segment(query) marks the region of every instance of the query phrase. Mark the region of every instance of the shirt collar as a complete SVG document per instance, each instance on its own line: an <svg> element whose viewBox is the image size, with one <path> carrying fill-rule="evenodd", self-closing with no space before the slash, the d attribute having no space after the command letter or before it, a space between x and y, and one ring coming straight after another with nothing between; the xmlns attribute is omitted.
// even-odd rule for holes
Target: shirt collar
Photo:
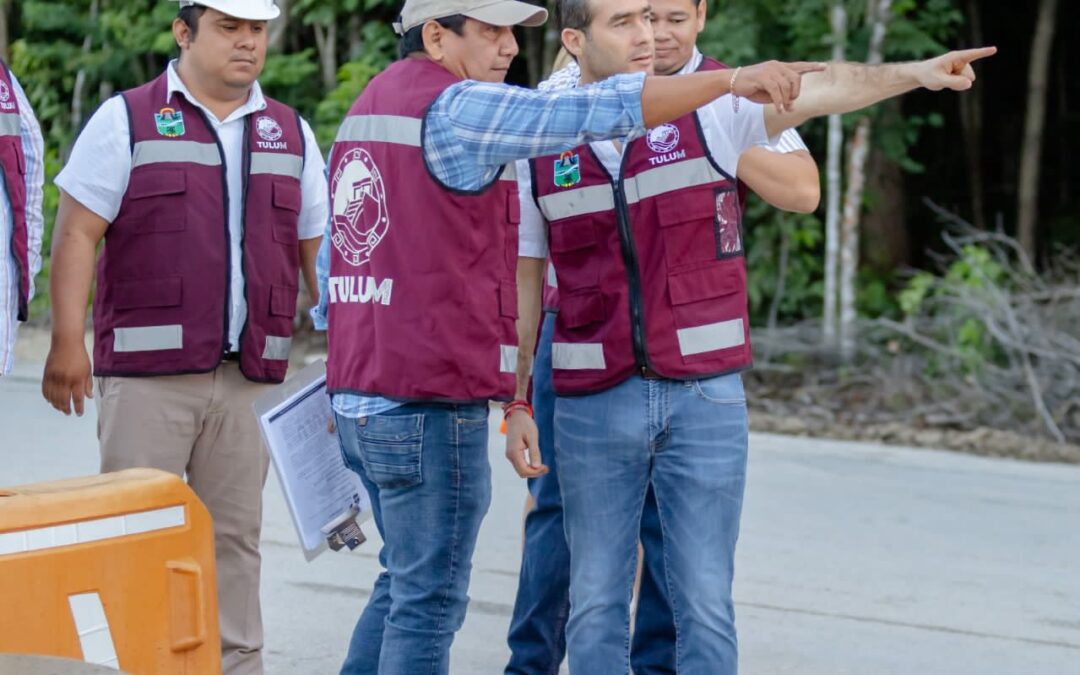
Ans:
<svg viewBox="0 0 1080 675"><path fill-rule="evenodd" d="M167 100L177 93L182 94L189 102L198 107L208 114L211 119L216 119L212 112L194 97L181 79L176 70L176 62L175 58L167 66ZM226 123L255 112L266 109L266 102L259 83L255 81L252 86L248 100L245 104L236 110L225 120L221 120L220 123Z"/></svg>
<svg viewBox="0 0 1080 675"><path fill-rule="evenodd" d="M696 72L701 65L704 57L695 45L692 55L690 59L677 74L682 75Z"/></svg>

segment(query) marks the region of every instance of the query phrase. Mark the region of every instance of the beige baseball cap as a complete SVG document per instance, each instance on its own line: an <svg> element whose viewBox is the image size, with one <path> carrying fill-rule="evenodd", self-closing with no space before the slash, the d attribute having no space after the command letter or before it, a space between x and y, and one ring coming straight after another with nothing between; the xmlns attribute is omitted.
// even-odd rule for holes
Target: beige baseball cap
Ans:
<svg viewBox="0 0 1080 675"><path fill-rule="evenodd" d="M517 0L406 0L399 19L393 26L398 35L404 35L407 31L428 21L460 14L473 19L497 26L540 26L546 22L548 15L547 9Z"/></svg>

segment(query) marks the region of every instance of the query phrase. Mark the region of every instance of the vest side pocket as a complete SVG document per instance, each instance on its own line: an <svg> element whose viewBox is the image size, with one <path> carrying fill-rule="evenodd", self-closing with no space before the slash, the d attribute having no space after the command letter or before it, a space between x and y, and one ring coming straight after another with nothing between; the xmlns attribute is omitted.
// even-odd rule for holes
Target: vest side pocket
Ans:
<svg viewBox="0 0 1080 675"><path fill-rule="evenodd" d="M286 317L291 320L295 318L298 294L298 288L281 285L272 285L270 293L269 314L273 316Z"/></svg>
<svg viewBox="0 0 1080 675"><path fill-rule="evenodd" d="M499 304L500 314L502 317L516 320L519 316L518 309L518 299L516 282L502 281L499 286Z"/></svg>
<svg viewBox="0 0 1080 675"><path fill-rule="evenodd" d="M578 329L589 325L602 323L606 318L606 305L603 294L597 289L561 295L558 322L567 329Z"/></svg>
<svg viewBox="0 0 1080 675"><path fill-rule="evenodd" d="M276 242L293 246L298 246L298 223L302 202L302 195L300 186L293 180L275 179L272 185L273 220L272 225L273 237Z"/></svg>
<svg viewBox="0 0 1080 675"><path fill-rule="evenodd" d="M745 284L744 275L730 263L714 263L710 266L677 274L668 274L668 289L675 325L678 348L683 361L689 363L707 361L723 357L726 350L743 347L746 343L746 299L741 290Z"/></svg>
<svg viewBox="0 0 1080 675"><path fill-rule="evenodd" d="M156 279L142 279L117 281L112 287L113 306L118 310L125 310L149 308L173 307L181 305L183 297L181 276L173 276Z"/></svg>

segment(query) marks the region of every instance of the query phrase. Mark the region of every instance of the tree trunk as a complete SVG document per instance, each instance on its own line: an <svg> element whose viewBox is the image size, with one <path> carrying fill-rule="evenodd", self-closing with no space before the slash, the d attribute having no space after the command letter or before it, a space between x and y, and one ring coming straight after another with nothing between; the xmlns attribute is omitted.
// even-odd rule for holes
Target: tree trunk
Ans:
<svg viewBox="0 0 1080 675"><path fill-rule="evenodd" d="M0 0L0 58L6 62L10 62L9 45L10 36L9 35L9 20L10 4L9 0Z"/></svg>
<svg viewBox="0 0 1080 675"><path fill-rule="evenodd" d="M882 150L871 147L866 167L866 191L872 195L872 204L862 216L860 258L864 266L883 274L888 274L911 263L911 235L906 218L906 206L903 171L897 163L889 159ZM895 99L882 104L890 108L896 108L895 113L889 110L889 116L899 115L899 102Z"/></svg>
<svg viewBox="0 0 1080 675"><path fill-rule="evenodd" d="M77 71L73 87L71 110L71 129L76 131L81 128L83 119L83 93L86 86L86 74L85 67L80 67ZM93 28L85 35L81 50L81 59L85 61L90 54L93 43L92 37L94 28L96 30L99 11L99 0L92 0L90 8L89 25ZM70 146L64 148L61 154L65 161L70 150Z"/></svg>
<svg viewBox="0 0 1080 675"><path fill-rule="evenodd" d="M277 0L277 4L281 11L281 15L277 20L270 22L269 27L268 46L270 51L276 53L283 53L286 47L285 38L288 32L289 18L289 0Z"/></svg>
<svg viewBox="0 0 1080 675"><path fill-rule="evenodd" d="M363 30L364 20L362 14L355 12L350 15L348 25L348 42L349 46L348 57L349 60L357 59L362 56L363 44Z"/></svg>
<svg viewBox="0 0 1080 675"><path fill-rule="evenodd" d="M871 117L862 117L859 122L850 145L848 172L848 183L841 225L840 286L840 342L841 352L845 360L854 359L856 346L857 294L857 277L859 258L859 223L866 177L866 162L868 154L871 125ZM867 18L872 30L867 63L873 65L880 64L883 59L883 45L891 14L892 0L876 0L872 11Z"/></svg>
<svg viewBox="0 0 1080 675"><path fill-rule="evenodd" d="M968 178L971 191L971 200L972 222L978 229L986 230L982 145L984 111L981 86L959 96L960 114L965 150ZM985 45L980 10L977 0L967 0L966 11L970 24L970 46L975 47Z"/></svg>
<svg viewBox="0 0 1080 675"><path fill-rule="evenodd" d="M329 92L337 87L337 63L336 46L337 28L336 23L331 22L326 26L316 23L312 24L314 31L319 59L321 75L324 91Z"/></svg>
<svg viewBox="0 0 1080 675"><path fill-rule="evenodd" d="M829 348L836 348L837 329L838 277L840 247L839 242L839 223L842 183L841 159L843 146L843 128L841 115L830 115L828 120L827 181L825 280L823 328L824 343ZM832 38L833 42L832 61L837 62L844 61L847 30L847 17L844 0L836 0L832 9Z"/></svg>
<svg viewBox="0 0 1080 675"><path fill-rule="evenodd" d="M1038 204L1043 133L1045 124L1046 98L1050 56L1055 30L1055 18L1059 0L1040 0L1038 15L1031 51L1029 66L1025 124L1020 165L1018 223L1018 240L1030 258L1035 259L1036 251Z"/></svg>

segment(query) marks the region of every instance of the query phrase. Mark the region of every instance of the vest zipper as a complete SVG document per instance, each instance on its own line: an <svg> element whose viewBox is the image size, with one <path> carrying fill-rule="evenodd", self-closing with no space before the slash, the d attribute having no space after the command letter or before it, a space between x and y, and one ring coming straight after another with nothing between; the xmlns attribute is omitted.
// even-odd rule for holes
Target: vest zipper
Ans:
<svg viewBox="0 0 1080 675"><path fill-rule="evenodd" d="M642 299L640 269L630 221L629 209L625 194L623 176L631 148L624 144L623 149L623 158L619 176L612 181L615 195L616 214L624 265L627 271L629 292L628 303L630 311L632 340L635 359L635 368L643 373L649 368L644 327L644 311Z"/></svg>
<svg viewBox="0 0 1080 675"><path fill-rule="evenodd" d="M206 126L216 143L221 159L224 215L225 255L225 292L223 316L222 346L220 351L222 356L229 352L229 311L231 303L231 237L229 225L230 201L228 186L228 172L227 159L220 138L207 114L199 106L191 105L203 118Z"/></svg>
<svg viewBox="0 0 1080 675"><path fill-rule="evenodd" d="M244 133L241 176L242 181L241 198L240 238L239 246L242 283L242 295L247 306L244 321L239 332L237 349L242 353L252 309L252 304L247 296L246 271L246 223L248 192L250 180L251 156L251 114L244 117ZM243 374L243 359L240 363L240 369Z"/></svg>

